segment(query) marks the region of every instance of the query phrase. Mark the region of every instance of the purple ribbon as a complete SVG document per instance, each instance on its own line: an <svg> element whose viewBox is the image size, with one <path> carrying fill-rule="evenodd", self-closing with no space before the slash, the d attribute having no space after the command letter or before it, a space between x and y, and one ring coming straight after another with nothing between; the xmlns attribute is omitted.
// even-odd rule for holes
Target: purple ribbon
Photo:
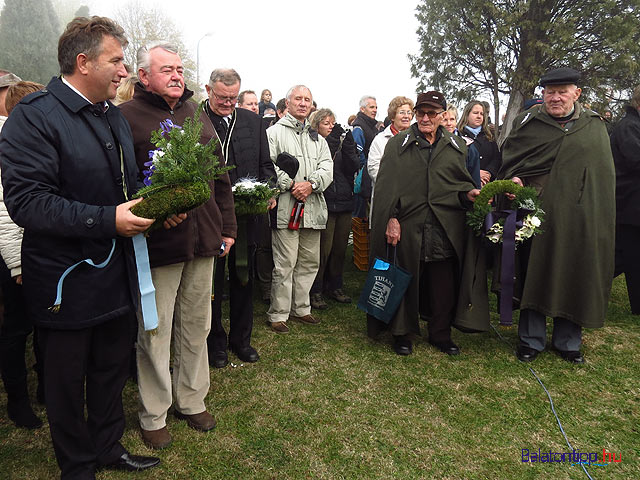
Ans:
<svg viewBox="0 0 640 480"><path fill-rule="evenodd" d="M501 268L500 280L501 284L500 301L500 325L509 326L513 324L512 316L513 306L513 295L515 276L515 233L517 229L523 226L523 219L533 211L525 208L516 210L511 210L495 211L489 212L485 218L484 229L486 235L491 228L499 219L504 218L505 220L503 227L502 241Z"/></svg>

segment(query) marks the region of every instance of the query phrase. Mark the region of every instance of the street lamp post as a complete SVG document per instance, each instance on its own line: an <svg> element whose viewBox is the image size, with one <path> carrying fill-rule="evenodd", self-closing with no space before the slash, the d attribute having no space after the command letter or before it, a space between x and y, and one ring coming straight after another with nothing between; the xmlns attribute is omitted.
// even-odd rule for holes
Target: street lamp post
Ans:
<svg viewBox="0 0 640 480"><path fill-rule="evenodd" d="M200 38L197 43L197 58L196 73L197 89L201 89L199 74L200 60L200 43L204 38L209 37L213 35L213 32L207 32L201 37Z"/></svg>

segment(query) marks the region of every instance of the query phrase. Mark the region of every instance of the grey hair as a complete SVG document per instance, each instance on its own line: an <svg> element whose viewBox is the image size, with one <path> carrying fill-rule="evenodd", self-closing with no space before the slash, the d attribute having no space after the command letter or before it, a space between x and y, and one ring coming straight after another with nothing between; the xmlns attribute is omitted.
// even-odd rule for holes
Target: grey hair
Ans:
<svg viewBox="0 0 640 480"><path fill-rule="evenodd" d="M233 69L224 69L220 68L218 69L214 69L211 74L209 80L209 86L213 87L216 82L221 82L227 86L235 85L237 83L241 83L241 78L239 74Z"/></svg>
<svg viewBox="0 0 640 480"><path fill-rule="evenodd" d="M367 106L368 100L372 99L373 100L377 102L376 97L370 95L366 95L360 98L359 105L360 108L364 108Z"/></svg>
<svg viewBox="0 0 640 480"><path fill-rule="evenodd" d="M296 85L290 88L287 93L286 95L286 99L289 100L291 99L291 95L292 96L294 91L300 89L305 89L309 91L312 97L311 91L310 90L307 86L303 85L299 84L301 85Z"/></svg>
<svg viewBox="0 0 640 480"><path fill-rule="evenodd" d="M176 45L164 40L157 41L151 42L147 45L144 45L139 48L137 52L137 61L138 69L142 69L146 72L150 72L150 51L157 48L160 48L168 52L173 53L179 55L178 49Z"/></svg>

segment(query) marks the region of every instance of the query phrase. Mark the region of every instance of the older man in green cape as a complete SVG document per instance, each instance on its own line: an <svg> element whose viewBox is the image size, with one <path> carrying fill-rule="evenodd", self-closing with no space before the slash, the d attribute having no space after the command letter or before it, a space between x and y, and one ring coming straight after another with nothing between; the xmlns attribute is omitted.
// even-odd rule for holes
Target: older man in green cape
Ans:
<svg viewBox="0 0 640 480"><path fill-rule="evenodd" d="M582 107L578 101L581 91L578 85L580 73L567 67L550 71L541 78L540 84L543 88L543 104L527 110L515 119L513 129L503 146L503 166L499 177L512 179L515 183L533 186L538 190L545 215L542 232L519 249L524 258L521 285L518 358L523 362L533 361L546 344L546 316L554 319L552 346L566 361L583 364L584 358L580 350L583 327L595 328L603 326L614 270L615 194L615 173L610 145L604 121L598 114Z"/></svg>
<svg viewBox="0 0 640 480"><path fill-rule="evenodd" d="M479 192L465 166L466 146L460 138L452 136L440 124L447 104L441 92L432 91L419 94L415 106L417 123L390 139L385 149L376 183L376 194L372 210L371 261L376 257L385 258L389 243L397 248L397 264L412 273L412 280L388 328L394 336L394 351L400 355L409 355L412 351L411 334L420 334L419 315L428 318L429 342L448 355L456 355L460 351L451 338L451 326L455 319L456 325L466 330L488 330L488 310L486 276L474 275L476 265L482 265L477 248L470 250L468 246L477 246L477 239L473 238L465 224L465 213ZM387 326L369 314L367 319L368 333L372 337Z"/></svg>

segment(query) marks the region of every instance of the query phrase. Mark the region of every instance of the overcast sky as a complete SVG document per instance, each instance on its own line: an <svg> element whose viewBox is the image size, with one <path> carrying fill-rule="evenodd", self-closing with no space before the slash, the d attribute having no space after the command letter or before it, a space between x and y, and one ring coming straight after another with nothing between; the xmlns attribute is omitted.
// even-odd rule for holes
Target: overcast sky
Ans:
<svg viewBox="0 0 640 480"><path fill-rule="evenodd" d="M176 2L157 1L149 2L173 17L177 25L182 28L185 42L195 59L198 40L209 31L213 34L200 42L200 80L204 84L212 69L219 67L234 67L242 77L242 89L254 89L259 96L262 89L269 88L274 96L274 104L294 84L308 85L319 106L331 108L336 114L340 123L346 123L347 116L357 112L359 98L367 93L378 98L378 119L383 120L390 100L399 94L415 99L416 80L411 77L407 54L419 52L416 31L419 25L415 15L416 0L324 0L316 2L285 0L183 0ZM91 14L112 16L127 0L80 2L91 6Z"/></svg>

